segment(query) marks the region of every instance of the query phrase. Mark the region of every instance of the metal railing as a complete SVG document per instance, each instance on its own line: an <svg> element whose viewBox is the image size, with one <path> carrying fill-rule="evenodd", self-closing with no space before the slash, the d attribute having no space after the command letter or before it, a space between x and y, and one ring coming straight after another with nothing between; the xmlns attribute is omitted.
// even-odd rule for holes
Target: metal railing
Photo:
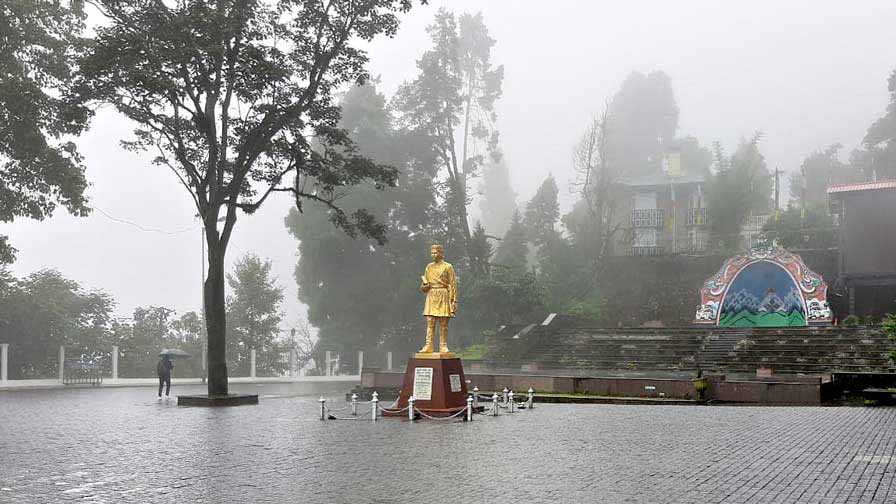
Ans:
<svg viewBox="0 0 896 504"><path fill-rule="evenodd" d="M664 210L660 209L641 209L639 210L633 210L631 214L631 226L637 228L641 227L654 228L664 227Z"/></svg>
<svg viewBox="0 0 896 504"><path fill-rule="evenodd" d="M687 210L686 219L686 225L689 227L704 226L708 224L707 217L707 213L706 208L691 208Z"/></svg>

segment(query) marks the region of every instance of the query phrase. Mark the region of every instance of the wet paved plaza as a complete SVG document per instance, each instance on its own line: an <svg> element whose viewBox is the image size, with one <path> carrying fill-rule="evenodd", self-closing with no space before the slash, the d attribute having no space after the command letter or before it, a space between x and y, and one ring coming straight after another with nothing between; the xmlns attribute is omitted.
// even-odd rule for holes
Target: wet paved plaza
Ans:
<svg viewBox="0 0 896 504"><path fill-rule="evenodd" d="M619 406L615 405L537 405L536 409L473 422L337 421L318 421L316 398L322 387L296 384L232 387L261 394L260 405L218 409L182 408L155 401L153 388L0 392L0 503L84 502L115 503L247 502L326 503L508 502L699 503L896 503L896 408ZM329 386L331 404L343 404L337 393L347 385ZM178 393L200 392L200 387L179 387Z"/></svg>

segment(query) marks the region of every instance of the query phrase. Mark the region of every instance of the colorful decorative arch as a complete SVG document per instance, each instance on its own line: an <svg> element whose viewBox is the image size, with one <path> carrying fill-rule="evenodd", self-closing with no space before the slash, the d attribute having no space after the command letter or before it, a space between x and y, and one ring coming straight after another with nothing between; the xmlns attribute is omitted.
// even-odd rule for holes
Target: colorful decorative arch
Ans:
<svg viewBox="0 0 896 504"><path fill-rule="evenodd" d="M706 280L701 291L701 304L696 313L695 323L732 327L770 327L824 325L831 324L832 314L826 296L827 286L821 277L806 266L800 257L781 248L751 250L749 254L735 256L727 260L715 275Z"/></svg>

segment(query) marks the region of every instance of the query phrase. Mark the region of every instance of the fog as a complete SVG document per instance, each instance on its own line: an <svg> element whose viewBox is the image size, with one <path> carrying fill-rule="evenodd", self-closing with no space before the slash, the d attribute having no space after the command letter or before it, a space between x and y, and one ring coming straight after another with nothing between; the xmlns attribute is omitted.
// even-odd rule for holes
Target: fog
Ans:
<svg viewBox="0 0 896 504"><path fill-rule="evenodd" d="M371 74L381 78L380 89L389 97L417 72L415 61L430 43L425 30L440 6L458 13L481 11L492 37L497 40L491 60L504 66L503 94L496 106L502 148L519 202L527 201L549 173L557 177L563 213L571 208L572 150L592 115L599 113L630 72L660 70L670 76L680 114L678 136L693 135L705 146L717 140L731 152L740 138L763 132L762 150L770 169L795 170L810 152L837 142L844 144L844 154L858 146L869 124L882 115L888 102L886 79L896 65L892 50L892 20L896 18L896 3L879 1L856 6L843 2L698 2L550 2L480 2L452 0L418 5L405 17L395 39L377 39L369 46ZM49 266L89 288L103 289L117 299L116 313L127 317L136 306L161 305L184 311L200 308L200 228L190 198L171 173L149 163L150 155L136 155L119 148L133 126L109 109L102 109L78 143L88 168L89 196L95 210L89 218L74 218L61 211L44 223L21 219L0 227L19 251L11 270L18 277ZM291 327L304 318L304 308L297 303L294 274L297 244L282 224L291 199L274 197L253 216L241 216L228 252L228 265L248 251L272 260L274 273L286 291L284 325Z"/></svg>

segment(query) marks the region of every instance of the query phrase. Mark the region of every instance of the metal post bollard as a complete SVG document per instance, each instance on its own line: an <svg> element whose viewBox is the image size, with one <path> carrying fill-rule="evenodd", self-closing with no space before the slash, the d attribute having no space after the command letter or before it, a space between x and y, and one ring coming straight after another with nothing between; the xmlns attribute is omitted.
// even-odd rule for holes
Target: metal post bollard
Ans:
<svg viewBox="0 0 896 504"><path fill-rule="evenodd" d="M467 421L473 421L473 404L474 400L472 395L467 397Z"/></svg>
<svg viewBox="0 0 896 504"><path fill-rule="evenodd" d="M509 390L505 387L502 392L503 392L502 402L506 403L508 399L508 394Z"/></svg>
<svg viewBox="0 0 896 504"><path fill-rule="evenodd" d="M320 420L324 420L326 419L325 406L326 400L322 395L319 399L320 407Z"/></svg>
<svg viewBox="0 0 896 504"><path fill-rule="evenodd" d="M351 397L351 412L352 416L357 416L357 394L353 393Z"/></svg>
<svg viewBox="0 0 896 504"><path fill-rule="evenodd" d="M514 412L514 398L513 400L514 394L512 390L508 393L509 405L509 412L512 413Z"/></svg>
<svg viewBox="0 0 896 504"><path fill-rule="evenodd" d="M473 402L474 408L478 409L479 405L479 391L478 386L474 386L473 391Z"/></svg>
<svg viewBox="0 0 896 504"><path fill-rule="evenodd" d="M534 406L534 390L531 386L528 390L527 408L531 410Z"/></svg>
<svg viewBox="0 0 896 504"><path fill-rule="evenodd" d="M371 406L372 410L372 421L377 421L378 407L378 394L375 390L372 394Z"/></svg>
<svg viewBox="0 0 896 504"><path fill-rule="evenodd" d="M414 408L415 398L413 395L409 397L408 402L408 418L410 421L414 421L415 417L414 412Z"/></svg>
<svg viewBox="0 0 896 504"><path fill-rule="evenodd" d="M499 407L498 402L498 396L495 392L492 397L493 406L492 415L493 416L498 416L498 411Z"/></svg>

